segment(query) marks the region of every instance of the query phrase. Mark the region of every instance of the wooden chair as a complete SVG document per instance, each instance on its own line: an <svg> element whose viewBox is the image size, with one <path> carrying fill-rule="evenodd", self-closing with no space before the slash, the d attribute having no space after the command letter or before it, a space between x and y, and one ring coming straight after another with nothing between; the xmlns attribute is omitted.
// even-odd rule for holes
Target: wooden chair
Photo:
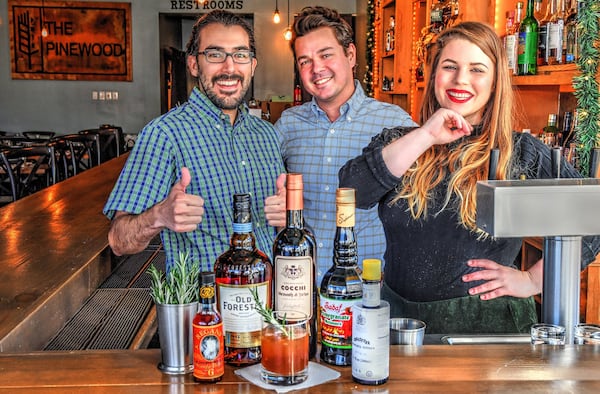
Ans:
<svg viewBox="0 0 600 394"><path fill-rule="evenodd" d="M78 134L70 134L62 136L61 138L68 143L73 165L73 176L81 172L101 164L101 148L99 135L95 133L82 134L76 133Z"/></svg>
<svg viewBox="0 0 600 394"><path fill-rule="evenodd" d="M100 148L99 155L101 163L109 160L122 154L124 150L124 140L121 127L109 125L101 125L99 128L82 130L77 133L82 134L98 134Z"/></svg>
<svg viewBox="0 0 600 394"><path fill-rule="evenodd" d="M28 140L34 142L42 142L51 140L56 134L55 132L51 131L25 131L21 134Z"/></svg>
<svg viewBox="0 0 600 394"><path fill-rule="evenodd" d="M54 184L57 180L54 148L47 146L36 146L34 147L16 148L5 150L0 153L0 173L6 174L10 187L12 202Z"/></svg>

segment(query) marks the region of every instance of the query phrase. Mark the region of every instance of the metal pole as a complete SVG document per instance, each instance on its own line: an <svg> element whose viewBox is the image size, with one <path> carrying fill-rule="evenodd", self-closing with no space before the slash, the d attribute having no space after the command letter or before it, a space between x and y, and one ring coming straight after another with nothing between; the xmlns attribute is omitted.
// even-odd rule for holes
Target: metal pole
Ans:
<svg viewBox="0 0 600 394"><path fill-rule="evenodd" d="M565 326L566 331L565 344L574 344L574 327L579 321L580 279L581 244L582 236L557 236L544 238L544 264L542 306L542 322Z"/></svg>

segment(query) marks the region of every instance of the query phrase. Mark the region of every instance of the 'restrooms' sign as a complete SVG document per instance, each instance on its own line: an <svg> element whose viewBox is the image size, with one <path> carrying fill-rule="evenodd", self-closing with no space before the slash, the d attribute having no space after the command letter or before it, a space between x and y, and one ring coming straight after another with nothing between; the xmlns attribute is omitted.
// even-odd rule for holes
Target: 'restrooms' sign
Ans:
<svg viewBox="0 0 600 394"><path fill-rule="evenodd" d="M131 20L131 3L24 0L8 0L12 79L106 80L115 81L132 81Z"/></svg>

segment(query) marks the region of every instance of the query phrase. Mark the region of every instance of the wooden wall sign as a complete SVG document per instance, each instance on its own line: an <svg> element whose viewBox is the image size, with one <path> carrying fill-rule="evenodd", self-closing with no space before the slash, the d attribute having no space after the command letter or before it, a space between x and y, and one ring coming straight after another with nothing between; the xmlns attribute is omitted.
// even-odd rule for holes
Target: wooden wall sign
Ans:
<svg viewBox="0 0 600 394"><path fill-rule="evenodd" d="M31 0L8 0L12 79L94 80L125 81L132 81L131 3Z"/></svg>

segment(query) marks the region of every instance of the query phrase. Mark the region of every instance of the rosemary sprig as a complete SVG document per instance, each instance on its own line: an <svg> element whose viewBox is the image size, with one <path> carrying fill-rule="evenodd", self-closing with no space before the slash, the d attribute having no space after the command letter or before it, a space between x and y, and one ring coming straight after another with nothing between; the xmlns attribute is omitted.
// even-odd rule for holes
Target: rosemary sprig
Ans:
<svg viewBox="0 0 600 394"><path fill-rule="evenodd" d="M179 258L169 270L165 273L158 270L153 264L149 267L148 272L151 277L151 295L155 303L166 304L185 304L198 301L198 279L200 267L198 261L194 262L189 258L189 254L180 252Z"/></svg>
<svg viewBox="0 0 600 394"><path fill-rule="evenodd" d="M283 332L286 337L289 337L289 332L282 324L274 315L272 309L262 303L259 297L258 293L258 289L255 287L249 287L249 290L253 298L256 305L256 310L266 323L271 324L276 327ZM285 315L283 318L283 324L285 324Z"/></svg>

